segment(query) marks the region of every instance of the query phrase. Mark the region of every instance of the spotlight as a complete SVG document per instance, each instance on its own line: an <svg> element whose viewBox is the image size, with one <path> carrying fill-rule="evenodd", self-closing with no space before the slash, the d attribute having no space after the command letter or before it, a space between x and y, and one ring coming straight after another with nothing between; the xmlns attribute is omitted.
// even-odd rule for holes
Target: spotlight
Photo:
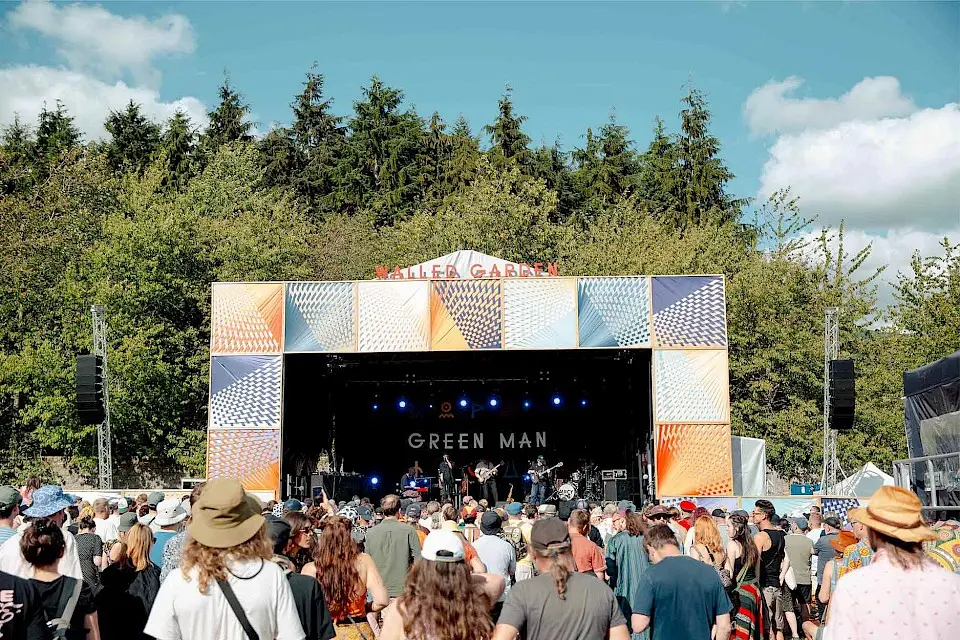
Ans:
<svg viewBox="0 0 960 640"><path fill-rule="evenodd" d="M379 482L379 478L376 476L372 476L369 481L371 485L376 486Z"/></svg>
<svg viewBox="0 0 960 640"><path fill-rule="evenodd" d="M416 488L416 482L414 481L410 481L409 483L409 487L412 488Z"/></svg>
<svg viewBox="0 0 960 640"><path fill-rule="evenodd" d="M405 409L407 405L407 403L404 399L400 399L398 403L398 407L401 409Z"/></svg>
<svg viewBox="0 0 960 640"><path fill-rule="evenodd" d="M529 400L524 400L523 403L523 407L526 409L530 408L531 404Z"/></svg>
<svg viewBox="0 0 960 640"><path fill-rule="evenodd" d="M532 479L531 478L529 474L525 474L523 477L524 481L528 482Z"/></svg>
<svg viewBox="0 0 960 640"><path fill-rule="evenodd" d="M489 399L489 405L492 407L497 407L499 403L497 398L493 397Z"/></svg>
<svg viewBox="0 0 960 640"><path fill-rule="evenodd" d="M552 403L554 406L558 406L562 403L561 399L559 395L554 395L552 399Z"/></svg>
<svg viewBox="0 0 960 640"><path fill-rule="evenodd" d="M375 411L378 410L379 406L377 403L375 403L372 405L372 409Z"/></svg>
<svg viewBox="0 0 960 640"><path fill-rule="evenodd" d="M463 398L459 401L459 405L462 409L463 408L467 407L468 402L467 399Z"/></svg>
<svg viewBox="0 0 960 640"><path fill-rule="evenodd" d="M580 403L581 407L586 407L587 405L587 401L586 399L582 399Z"/></svg>

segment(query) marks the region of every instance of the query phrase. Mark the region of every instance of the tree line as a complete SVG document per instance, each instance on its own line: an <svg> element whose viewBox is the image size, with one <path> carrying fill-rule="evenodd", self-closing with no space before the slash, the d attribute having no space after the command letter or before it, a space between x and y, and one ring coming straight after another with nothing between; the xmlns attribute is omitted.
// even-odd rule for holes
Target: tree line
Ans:
<svg viewBox="0 0 960 640"><path fill-rule="evenodd" d="M757 208L729 191L733 175L722 159L720 142L712 133L706 96L690 86L681 97L675 133L658 117L646 145L639 147L615 116L585 131L581 146L533 145L508 88L499 100L496 119L475 132L461 115L450 125L436 112L426 119L404 103L403 92L373 77L347 115L337 114L321 73L312 68L291 103L291 122L257 137L243 95L225 79L205 127L178 112L165 123L152 122L135 102L107 115L105 140L84 142L65 104L47 105L32 124L15 118L0 140L0 384L0 437L7 446L0 467L3 482L33 471L49 477L67 472L88 476L96 472L96 428L78 425L73 407L73 357L91 347L89 305L102 303L109 311L115 474L129 484L203 474L208 384L210 281L367 279L375 264L415 264L458 249L473 249L516 261L556 261L564 275L719 273L726 274L733 433L767 439L769 464L784 476L815 480L821 464L823 308L840 306L842 351L858 360L857 428L840 438L841 465L850 470L868 460L883 465L904 454L900 372L950 353L960 342L960 250L945 238L946 257L915 256L910 272L897 275L895 304L878 309L875 274L858 275L870 248L850 256L843 247L843 228L817 230L787 186Z"/></svg>

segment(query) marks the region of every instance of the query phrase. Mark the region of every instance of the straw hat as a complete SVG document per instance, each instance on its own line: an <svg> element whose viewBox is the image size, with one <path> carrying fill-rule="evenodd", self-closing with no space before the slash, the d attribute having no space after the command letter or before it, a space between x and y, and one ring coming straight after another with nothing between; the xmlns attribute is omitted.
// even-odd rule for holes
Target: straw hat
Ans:
<svg viewBox="0 0 960 640"><path fill-rule="evenodd" d="M859 542L852 532L848 531L840 531L834 539L830 541L830 544L838 554L843 554L846 548Z"/></svg>
<svg viewBox="0 0 960 640"><path fill-rule="evenodd" d="M919 542L937 539L937 535L923 524L920 499L913 493L900 487L892 486L883 486L872 495L867 507L851 509L848 513L848 518L857 521L878 532L906 542Z"/></svg>
<svg viewBox="0 0 960 640"><path fill-rule="evenodd" d="M241 544L252 538L264 524L265 520L247 497L242 486L237 480L222 478L208 481L200 498L193 507L193 519L188 528L189 535L203 545L216 548L230 548Z"/></svg>

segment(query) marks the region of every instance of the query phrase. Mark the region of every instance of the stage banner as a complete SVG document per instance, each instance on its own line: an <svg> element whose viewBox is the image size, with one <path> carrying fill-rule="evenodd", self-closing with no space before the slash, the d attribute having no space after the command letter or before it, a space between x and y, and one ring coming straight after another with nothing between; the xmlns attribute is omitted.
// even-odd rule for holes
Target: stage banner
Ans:
<svg viewBox="0 0 960 640"><path fill-rule="evenodd" d="M296 352L351 352L356 350L356 295L354 282L291 282L286 285L285 318L285 351L289 353Z"/></svg>
<svg viewBox="0 0 960 640"><path fill-rule="evenodd" d="M257 430L217 430L208 432L207 471L207 478L232 478L239 479L245 489L275 492L280 488L280 455L281 437L279 429L259 429Z"/></svg>
<svg viewBox="0 0 960 640"><path fill-rule="evenodd" d="M655 404L655 422L729 422L728 358L726 350L654 350Z"/></svg>
<svg viewBox="0 0 960 640"><path fill-rule="evenodd" d="M433 350L502 349L502 280L444 280L432 281L430 306L431 322L431 346Z"/></svg>
<svg viewBox="0 0 960 640"><path fill-rule="evenodd" d="M648 281L646 277L598 277L594 278L578 278L578 306L579 346L584 347L650 347L650 309Z"/></svg>
<svg viewBox="0 0 960 640"><path fill-rule="evenodd" d="M503 280L504 312L504 342L506 348L535 349L575 348L577 344L577 279L565 278L534 280Z"/></svg>
<svg viewBox="0 0 960 640"><path fill-rule="evenodd" d="M729 496L733 490L733 484L730 448L730 424L657 424L656 429L656 461L657 491L659 495Z"/></svg>
<svg viewBox="0 0 960 640"><path fill-rule="evenodd" d="M211 315L211 354L278 354L282 349L284 292L282 283L215 283L212 288Z"/></svg>
<svg viewBox="0 0 960 640"><path fill-rule="evenodd" d="M724 287L723 276L653 276L652 282L653 319L656 347L727 347Z"/></svg>
<svg viewBox="0 0 960 640"><path fill-rule="evenodd" d="M734 489L734 495L762 495L766 493L766 461L765 440L756 438L732 437L731 443L733 467Z"/></svg>
<svg viewBox="0 0 960 640"><path fill-rule="evenodd" d="M211 364L209 430L230 429L279 429L281 418L281 356L213 356Z"/></svg>
<svg viewBox="0 0 960 640"><path fill-rule="evenodd" d="M382 281L358 283L359 351L366 352L429 351L430 344L429 281Z"/></svg>

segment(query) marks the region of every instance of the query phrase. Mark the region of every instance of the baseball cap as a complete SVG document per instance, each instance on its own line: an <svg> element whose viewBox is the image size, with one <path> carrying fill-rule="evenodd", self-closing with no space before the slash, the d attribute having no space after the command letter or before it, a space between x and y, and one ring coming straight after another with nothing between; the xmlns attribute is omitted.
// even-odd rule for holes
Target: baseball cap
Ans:
<svg viewBox="0 0 960 640"><path fill-rule="evenodd" d="M428 534L424 541L421 553L423 559L436 562L454 562L463 561L465 556L464 547L459 535L451 531L441 530L435 530Z"/></svg>
<svg viewBox="0 0 960 640"><path fill-rule="evenodd" d="M164 501L165 497L164 493L160 491L151 492L148 496L147 505L152 509L156 509L160 502Z"/></svg>
<svg viewBox="0 0 960 640"><path fill-rule="evenodd" d="M518 502L509 503L506 507L506 510L509 515L515 516L521 514L523 510L523 505Z"/></svg>
<svg viewBox="0 0 960 640"><path fill-rule="evenodd" d="M648 518L661 515L671 515L669 510L666 506L662 505L656 505L651 508L650 509L647 515Z"/></svg>
<svg viewBox="0 0 960 640"><path fill-rule="evenodd" d="M22 503L22 497L19 490L11 486L0 486L0 509L5 509Z"/></svg>
<svg viewBox="0 0 960 640"><path fill-rule="evenodd" d="M828 525L838 530L842 528L842 524L840 520L835 516L831 516L824 519L823 522Z"/></svg>
<svg viewBox="0 0 960 640"><path fill-rule="evenodd" d="M537 520L534 524L531 531L531 544L536 548L544 550L559 550L569 548L571 544L569 533L566 524L561 520L554 518L549 518L541 520Z"/></svg>
<svg viewBox="0 0 960 640"><path fill-rule="evenodd" d="M409 518L419 519L422 511L419 503L413 502L407 506L405 514Z"/></svg>
<svg viewBox="0 0 960 640"><path fill-rule="evenodd" d="M539 506L538 510L540 514L546 517L555 517L557 514L557 506L550 504L543 504Z"/></svg>
<svg viewBox="0 0 960 640"><path fill-rule="evenodd" d="M357 513L359 518L369 522L373 519L373 509L368 505L362 504L357 507Z"/></svg>
<svg viewBox="0 0 960 640"><path fill-rule="evenodd" d="M711 514L712 517L723 517L727 514L721 509L717 508L712 511Z"/></svg>
<svg viewBox="0 0 960 640"><path fill-rule="evenodd" d="M737 515L749 519L750 515L747 511L742 509L739 509L732 512L733 515Z"/></svg>
<svg viewBox="0 0 960 640"><path fill-rule="evenodd" d="M799 529L804 530L808 529L809 525L808 521L804 518L795 518L794 521Z"/></svg>
<svg viewBox="0 0 960 640"><path fill-rule="evenodd" d="M502 529L502 518L493 510L483 513L481 519L480 526L481 532L485 535L493 535Z"/></svg>
<svg viewBox="0 0 960 640"><path fill-rule="evenodd" d="M120 498L116 500L117 507L117 511L119 515L121 515L127 512L129 507L129 504L126 498Z"/></svg>
<svg viewBox="0 0 960 640"><path fill-rule="evenodd" d="M284 512L297 512L302 510L303 506L299 500L295 499L290 499L283 503L283 508Z"/></svg>

